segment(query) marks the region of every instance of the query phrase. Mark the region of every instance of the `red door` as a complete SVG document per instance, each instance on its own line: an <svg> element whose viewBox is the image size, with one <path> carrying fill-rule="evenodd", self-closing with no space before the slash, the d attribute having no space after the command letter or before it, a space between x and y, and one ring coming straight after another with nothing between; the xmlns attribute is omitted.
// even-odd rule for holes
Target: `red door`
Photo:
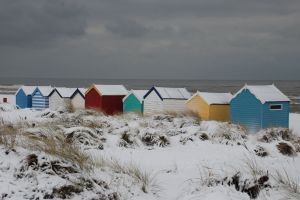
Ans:
<svg viewBox="0 0 300 200"><path fill-rule="evenodd" d="M100 110L101 108L101 97L97 91L93 88L85 95L85 108L89 109L93 108L94 109Z"/></svg>

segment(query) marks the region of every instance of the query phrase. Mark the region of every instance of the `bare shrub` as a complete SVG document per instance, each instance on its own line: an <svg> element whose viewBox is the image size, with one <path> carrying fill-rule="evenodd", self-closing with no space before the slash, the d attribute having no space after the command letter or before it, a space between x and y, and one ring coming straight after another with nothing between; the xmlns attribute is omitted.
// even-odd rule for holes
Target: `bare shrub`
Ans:
<svg viewBox="0 0 300 200"><path fill-rule="evenodd" d="M280 142L277 146L277 148L281 154L289 156L293 156L297 154L296 153L293 147L287 143L283 142Z"/></svg>

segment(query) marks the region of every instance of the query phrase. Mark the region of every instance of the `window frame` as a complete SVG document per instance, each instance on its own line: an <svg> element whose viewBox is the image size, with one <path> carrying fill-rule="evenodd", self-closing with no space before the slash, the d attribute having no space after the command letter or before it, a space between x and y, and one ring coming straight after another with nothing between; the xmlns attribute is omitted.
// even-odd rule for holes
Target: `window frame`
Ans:
<svg viewBox="0 0 300 200"><path fill-rule="evenodd" d="M283 104L270 104L269 106L269 110L274 111L284 110L283 109ZM273 106L280 106L280 108L278 109L274 109L270 108Z"/></svg>

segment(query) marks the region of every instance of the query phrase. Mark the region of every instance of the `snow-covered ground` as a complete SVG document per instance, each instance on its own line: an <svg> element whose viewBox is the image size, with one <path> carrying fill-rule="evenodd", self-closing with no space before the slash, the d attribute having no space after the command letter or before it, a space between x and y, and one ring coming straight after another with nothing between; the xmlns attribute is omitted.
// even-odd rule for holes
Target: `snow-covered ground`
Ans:
<svg viewBox="0 0 300 200"><path fill-rule="evenodd" d="M290 129L294 131L294 133L300 136L300 114L292 113L290 115Z"/></svg>
<svg viewBox="0 0 300 200"><path fill-rule="evenodd" d="M8 132L16 131L16 143L11 147L7 137L0 138L0 198L5 199L67 198L78 199L96 199L111 200L115 199L150 200L158 199L167 200L189 200L193 199L210 200L247 200L254 197L255 191L259 190L257 199L277 200L284 199L300 199L300 160L299 156L300 144L300 124L300 114L290 114L290 127L293 132L283 129L273 129L265 130L253 135L248 135L241 127L227 123L223 123L211 121L201 121L189 116L180 116L160 115L145 117L136 115L106 116L92 112L63 113L48 111L40 112L28 110L16 110L12 109L0 113L0 118L3 124L0 130L2 135ZM88 160L81 162L69 157L68 153L54 153L57 149L45 148L45 138L51 138L51 134L55 136L50 140L51 144L58 144L58 152L66 150L73 152L68 140L77 145L78 149L89 156ZM282 155L276 146L280 143L286 143L292 148L289 155ZM29 158L29 154L36 154L38 157ZM86 169L90 162L92 169ZM71 185L77 188L62 187ZM26 144L28 139L33 145ZM32 136L38 136L37 142Z"/></svg>

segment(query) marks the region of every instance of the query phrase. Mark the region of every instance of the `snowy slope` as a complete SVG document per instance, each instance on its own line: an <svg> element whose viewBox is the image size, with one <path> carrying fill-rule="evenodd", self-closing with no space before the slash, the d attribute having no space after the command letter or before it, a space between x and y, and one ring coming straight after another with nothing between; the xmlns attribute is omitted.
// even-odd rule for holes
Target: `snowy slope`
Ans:
<svg viewBox="0 0 300 200"><path fill-rule="evenodd" d="M254 135L248 135L240 126L212 121L201 121L189 116L158 115L149 117L142 117L138 115L105 116L91 111L80 111L76 113L57 113L49 110L42 112L27 110L12 110L0 113L3 124L8 124L18 128L17 141L13 150L2 142L0 146L0 193L6 199L42 198L53 193L55 199L59 198L59 194L53 192L53 188L69 185L79 181L87 183L91 181L93 186L80 185L80 190L66 197L72 199L91 199L95 198L109 200L113 199L150 200L158 199L165 200L188 200L192 199L217 200L249 200L250 196L242 187L249 189L254 186L262 176L270 177L261 187L257 199L266 200L299 199L297 192L290 191L286 184L279 184L277 173L286 174L295 185L300 184L300 162L299 153L295 153L291 156L281 154L276 146L281 142L287 143L297 150L297 137L285 129L273 129L262 131ZM88 172L80 168L76 164L57 155L50 155L17 143L28 134L46 138L61 133L67 139L75 144L78 149L93 158L88 163L93 166L93 170ZM53 173L53 170L45 169L41 166L48 166L53 161L57 161L60 165L72 167L78 171L77 173ZM294 133L299 133L300 129L299 125L300 114L291 114L291 127ZM37 155L39 164L36 168L26 165L26 157L33 153ZM233 177L238 174L240 187L238 191L232 183ZM268 154L264 157L257 155L258 145ZM6 133L1 126L0 134ZM103 181L102 185L97 183Z"/></svg>

